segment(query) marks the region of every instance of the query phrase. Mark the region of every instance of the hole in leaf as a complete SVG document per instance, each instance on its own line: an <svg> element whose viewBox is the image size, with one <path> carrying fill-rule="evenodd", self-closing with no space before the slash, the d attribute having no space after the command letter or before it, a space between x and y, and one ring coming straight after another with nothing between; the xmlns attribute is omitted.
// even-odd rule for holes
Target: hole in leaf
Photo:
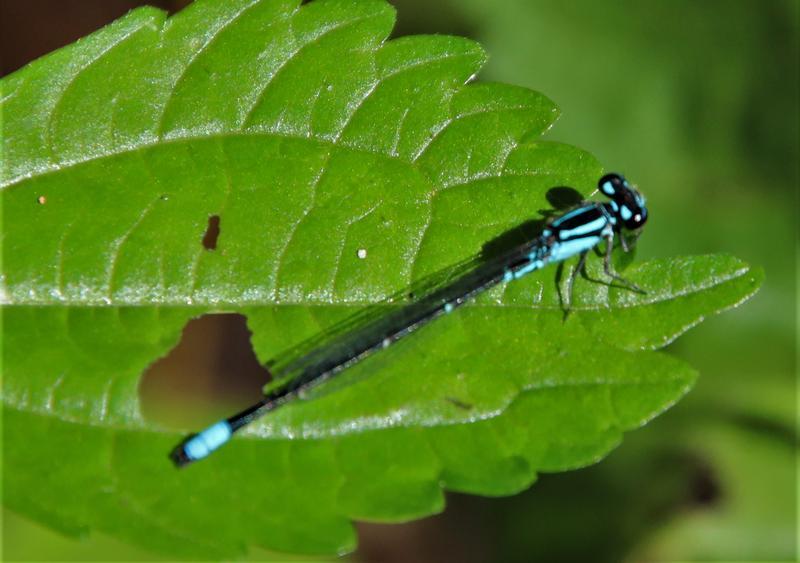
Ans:
<svg viewBox="0 0 800 563"><path fill-rule="evenodd" d="M210 314L189 321L184 329L180 342L168 354L151 365L143 375L139 388L139 397L143 415L149 420L174 428L199 428L217 419L230 416L263 398L262 389L269 379L268 371L261 366L253 351L245 316L238 314Z"/></svg>
<svg viewBox="0 0 800 563"><path fill-rule="evenodd" d="M215 250L217 247L217 242L220 232L220 215L213 215L209 217L207 229L202 240L203 247L207 250Z"/></svg>

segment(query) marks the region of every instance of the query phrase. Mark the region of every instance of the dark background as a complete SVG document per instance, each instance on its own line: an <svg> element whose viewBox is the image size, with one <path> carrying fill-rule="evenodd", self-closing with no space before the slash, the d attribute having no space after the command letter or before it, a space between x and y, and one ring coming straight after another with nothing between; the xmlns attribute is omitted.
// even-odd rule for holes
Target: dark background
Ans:
<svg viewBox="0 0 800 563"><path fill-rule="evenodd" d="M399 0L396 35L448 32L480 40L492 58L479 78L516 83L544 92L562 108L563 116L548 137L589 149L609 168L623 172L646 192L652 217L638 247L638 259L710 252L730 252L766 269L767 279L760 293L742 308L705 322L671 346L670 352L698 367L702 375L695 389L678 406L627 438L605 461L584 470L543 476L528 492L500 500L450 494L444 514L403 525L359 524L361 547L352 559L367 562L616 561L797 560L796 410L798 142L798 2L794 0L608 0L545 0L447 1ZM0 40L3 74L95 30L144 2L113 0L4 0L0 5ZM248 394L257 389L258 368L254 366L240 317L194 323L187 331L181 349L144 378L142 405L157 414L157 402L146 390L186 389L173 374L202 371L209 402L232 370L240 376L226 392ZM156 560L160 557L96 533L84 541L68 539L6 511L3 526L5 560ZM146 2L174 12L187 1ZM253 551L252 560L268 560L268 553Z"/></svg>

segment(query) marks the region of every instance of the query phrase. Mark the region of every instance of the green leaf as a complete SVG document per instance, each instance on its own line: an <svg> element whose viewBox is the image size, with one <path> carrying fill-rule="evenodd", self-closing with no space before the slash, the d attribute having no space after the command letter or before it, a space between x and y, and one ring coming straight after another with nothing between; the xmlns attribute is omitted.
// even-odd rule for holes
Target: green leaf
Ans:
<svg viewBox="0 0 800 563"><path fill-rule="evenodd" d="M757 289L762 275L733 257L705 256L655 261L629 267L625 274L649 290L644 296L579 279L574 313L564 321L553 271L543 271L485 295L472 304L347 371L344 384L275 412L205 462L177 472L165 456L183 434L145 419L139 407L139 377L148 365L174 347L187 320L206 313L237 311L247 315L256 353L263 361L405 286L479 251L482 243L530 219L547 206L547 189L568 184L589 195L602 169L592 156L575 148L538 139L558 115L552 102L523 87L469 82L486 59L478 44L458 37L423 36L386 40L394 21L393 10L382 1L317 0L299 8L296 1L202 1L168 19L158 9L140 9L87 38L33 63L2 81L3 145L2 188L3 222L4 497L8 507L71 534L94 529L179 557L233 557L250 545L295 552L328 553L351 550L355 541L350 519L399 521L442 510L444 489L491 495L510 494L530 486L538 471L560 471L596 462L618 443L623 432L640 426L683 396L696 376L691 368L657 350L708 315L740 303ZM220 234L214 250L201 244L211 215L219 217ZM601 277L599 258L590 262L591 277Z"/></svg>

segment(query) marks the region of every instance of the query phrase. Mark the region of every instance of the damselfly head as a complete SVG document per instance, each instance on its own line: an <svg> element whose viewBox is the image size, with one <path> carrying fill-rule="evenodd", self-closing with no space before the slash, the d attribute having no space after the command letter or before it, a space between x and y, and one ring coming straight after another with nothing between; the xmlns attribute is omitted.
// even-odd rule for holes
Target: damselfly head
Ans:
<svg viewBox="0 0 800 563"><path fill-rule="evenodd" d="M645 199L622 175L613 173L603 176L599 181L598 186L601 192L612 200L611 207L621 224L628 230L636 230L642 227L647 220L648 214Z"/></svg>

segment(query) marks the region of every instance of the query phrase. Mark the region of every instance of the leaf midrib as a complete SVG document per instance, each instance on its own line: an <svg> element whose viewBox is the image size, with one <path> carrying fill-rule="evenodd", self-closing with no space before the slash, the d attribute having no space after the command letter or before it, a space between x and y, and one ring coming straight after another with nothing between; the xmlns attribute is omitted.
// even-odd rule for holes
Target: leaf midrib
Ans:
<svg viewBox="0 0 800 563"><path fill-rule="evenodd" d="M356 310L379 307L390 308L398 307L403 305L368 301L343 300L334 302L308 300L303 302L274 300L268 301L205 302L196 300L153 303L149 302L135 303L130 302L114 303L99 301L95 303L83 302L69 302L11 301L3 280L0 278L0 307L113 307L206 308L208 313L216 313L235 312L248 307L276 307L331 308L352 308ZM613 309L622 310L652 306L701 293L740 279L753 272L751 267L745 265L734 271L674 292L657 295L653 292L653 298L647 299L640 298L632 302L619 301L612 304L608 302L608 294L603 301L596 304L575 304L570 307L571 312L593 312ZM538 304L526 304L497 302L489 303L472 300L464 304L464 307L500 310L525 310L545 312L563 312L563 307L556 305ZM639 270L649 263L641 263L629 269L629 273ZM727 308L734 308L753 294L747 293L741 300Z"/></svg>
<svg viewBox="0 0 800 563"><path fill-rule="evenodd" d="M463 420L442 420L435 423L403 424L389 427L422 428L436 428L470 424L477 420L488 420L503 415L515 401L525 394L532 394L558 389L576 389L596 387L604 388L639 387L657 386L672 382L682 381L685 376L671 373L668 379L653 380L617 381L612 380L572 381L555 382L546 380L522 387L515 393L500 407ZM22 406L8 402L7 394L2 396L3 407L27 414L55 419L70 424L111 431L131 431L152 433L164 435L181 435L183 431L148 422L145 418L140 416L135 423L106 423L93 417L84 420L28 404ZM388 427L377 427L361 426L354 432L333 432L318 436L302 436L298 439L318 439L350 435L358 433L384 430ZM262 440L280 440L272 433L262 434L254 427L253 429L239 434L244 438ZM314 398L299 400L307 402L317 400Z"/></svg>
<svg viewBox="0 0 800 563"><path fill-rule="evenodd" d="M344 142L336 143L327 139L269 130L265 131L249 131L221 132L205 135L200 135L163 138L138 144L134 147L125 147L120 150L113 150L87 158L70 160L56 164L52 164L35 171L15 176L8 181L0 184L0 190L12 189L22 184L27 180L43 178L82 165L122 156L134 155L140 151L163 148L183 143L200 142L238 138L259 137L313 142L331 149L343 149L359 154L367 154L414 165L416 161L408 161L396 155L389 155Z"/></svg>

